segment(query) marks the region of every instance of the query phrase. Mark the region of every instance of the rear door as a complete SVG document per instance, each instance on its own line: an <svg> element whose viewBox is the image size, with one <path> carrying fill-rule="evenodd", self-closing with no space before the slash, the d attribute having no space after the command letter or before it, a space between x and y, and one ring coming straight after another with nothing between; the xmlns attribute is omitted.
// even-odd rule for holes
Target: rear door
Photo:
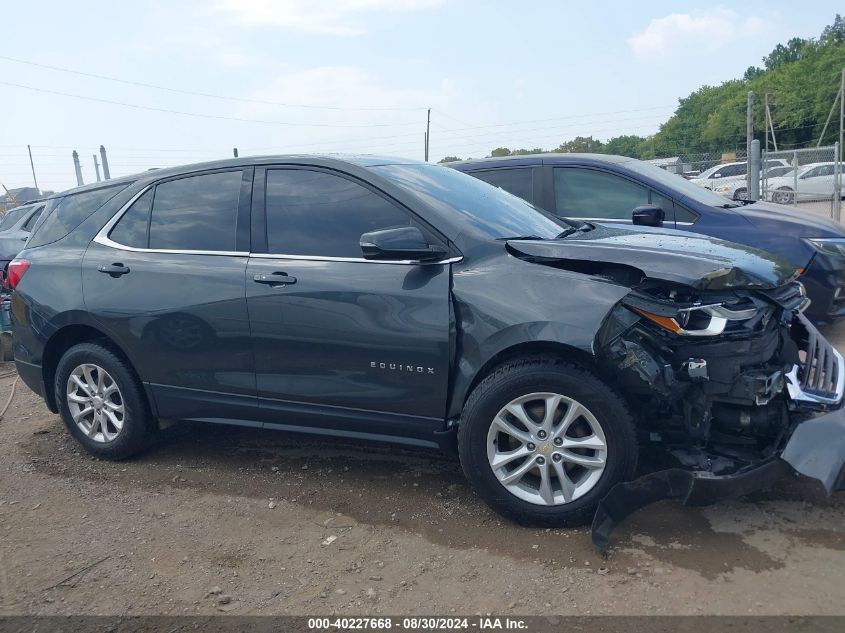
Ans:
<svg viewBox="0 0 845 633"><path fill-rule="evenodd" d="M832 164L818 166L803 176L799 182L799 190L801 197L825 198L833 195L834 185L834 165Z"/></svg>
<svg viewBox="0 0 845 633"><path fill-rule="evenodd" d="M418 223L411 212L367 184L337 172L305 167L256 169L256 202L263 212L254 212L253 252L247 271L247 296L256 366L257 390L265 421L270 425L300 425L331 428L352 433L397 434L430 438L432 430L443 427L448 383L450 338L450 263L373 262L363 259L359 243L363 232ZM421 226L432 242L439 238Z"/></svg>
<svg viewBox="0 0 845 633"><path fill-rule="evenodd" d="M249 222L252 168L222 170L197 174L162 181L142 192L99 233L86 252L83 262L83 292L87 310L127 352L144 382L149 383L161 417L215 420L221 418L250 419L254 414L255 396L254 364L250 345L244 281L249 249Z"/></svg>

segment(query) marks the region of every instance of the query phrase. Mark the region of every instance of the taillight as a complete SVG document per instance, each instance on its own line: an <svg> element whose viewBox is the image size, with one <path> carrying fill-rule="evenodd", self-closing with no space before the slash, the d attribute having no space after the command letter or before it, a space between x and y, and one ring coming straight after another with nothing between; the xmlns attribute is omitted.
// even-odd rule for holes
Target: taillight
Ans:
<svg viewBox="0 0 845 633"><path fill-rule="evenodd" d="M14 290L30 266L30 262L25 259L18 259L16 258L8 264L6 280L9 289Z"/></svg>

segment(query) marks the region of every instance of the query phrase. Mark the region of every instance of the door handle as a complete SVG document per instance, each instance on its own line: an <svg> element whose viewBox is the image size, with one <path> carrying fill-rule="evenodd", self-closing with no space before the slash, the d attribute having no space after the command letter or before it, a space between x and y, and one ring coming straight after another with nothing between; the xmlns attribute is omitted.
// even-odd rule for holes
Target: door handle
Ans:
<svg viewBox="0 0 845 633"><path fill-rule="evenodd" d="M125 266L120 263L115 263L111 265L101 265L97 267L98 272L104 273L116 278L129 273L130 271L129 267Z"/></svg>
<svg viewBox="0 0 845 633"><path fill-rule="evenodd" d="M295 284L297 280L296 277L290 276L283 272L275 272L270 274L255 274L253 280L258 283L273 285L284 285Z"/></svg>

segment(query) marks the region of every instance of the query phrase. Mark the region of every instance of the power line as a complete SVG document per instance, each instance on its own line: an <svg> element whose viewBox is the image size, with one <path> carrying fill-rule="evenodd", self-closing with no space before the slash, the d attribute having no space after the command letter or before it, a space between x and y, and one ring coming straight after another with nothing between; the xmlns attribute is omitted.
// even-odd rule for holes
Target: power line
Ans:
<svg viewBox="0 0 845 633"><path fill-rule="evenodd" d="M338 124L308 123L299 123L243 118L182 111L155 107L69 93L10 82L0 81L0 85L4 85L38 92L125 107L156 112L209 119L254 123L292 127L348 128L395 127L414 125L419 125L420 122L367 124L354 124L350 125Z"/></svg>
<svg viewBox="0 0 845 633"><path fill-rule="evenodd" d="M128 85L165 91L173 93L210 98L234 102L249 103L283 107L324 110L351 111L421 111L427 109L423 107L357 107L325 106L309 104L298 104L230 96L182 89L104 75L30 61L4 55L0 55L0 59L16 63L82 76L121 83Z"/></svg>

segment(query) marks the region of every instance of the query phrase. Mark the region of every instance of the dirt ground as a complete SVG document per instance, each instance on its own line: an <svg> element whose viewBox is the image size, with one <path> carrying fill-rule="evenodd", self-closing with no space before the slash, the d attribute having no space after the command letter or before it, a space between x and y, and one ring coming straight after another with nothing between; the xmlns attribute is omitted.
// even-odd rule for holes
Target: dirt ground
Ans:
<svg viewBox="0 0 845 633"><path fill-rule="evenodd" d="M168 430L159 446L136 460L114 463L94 459L80 450L39 399L19 382L9 411L0 423L0 614L440 614L845 614L845 494L828 497L813 482L794 476L778 484L774 490L700 510L666 502L644 509L619 528L606 561L592 549L588 530L541 530L521 528L499 518L473 495L456 463L435 452L228 427L181 425ZM0 407L7 399L14 376L0 378ZM845 349L845 324L828 333ZM0 363L0 377L14 366Z"/></svg>

